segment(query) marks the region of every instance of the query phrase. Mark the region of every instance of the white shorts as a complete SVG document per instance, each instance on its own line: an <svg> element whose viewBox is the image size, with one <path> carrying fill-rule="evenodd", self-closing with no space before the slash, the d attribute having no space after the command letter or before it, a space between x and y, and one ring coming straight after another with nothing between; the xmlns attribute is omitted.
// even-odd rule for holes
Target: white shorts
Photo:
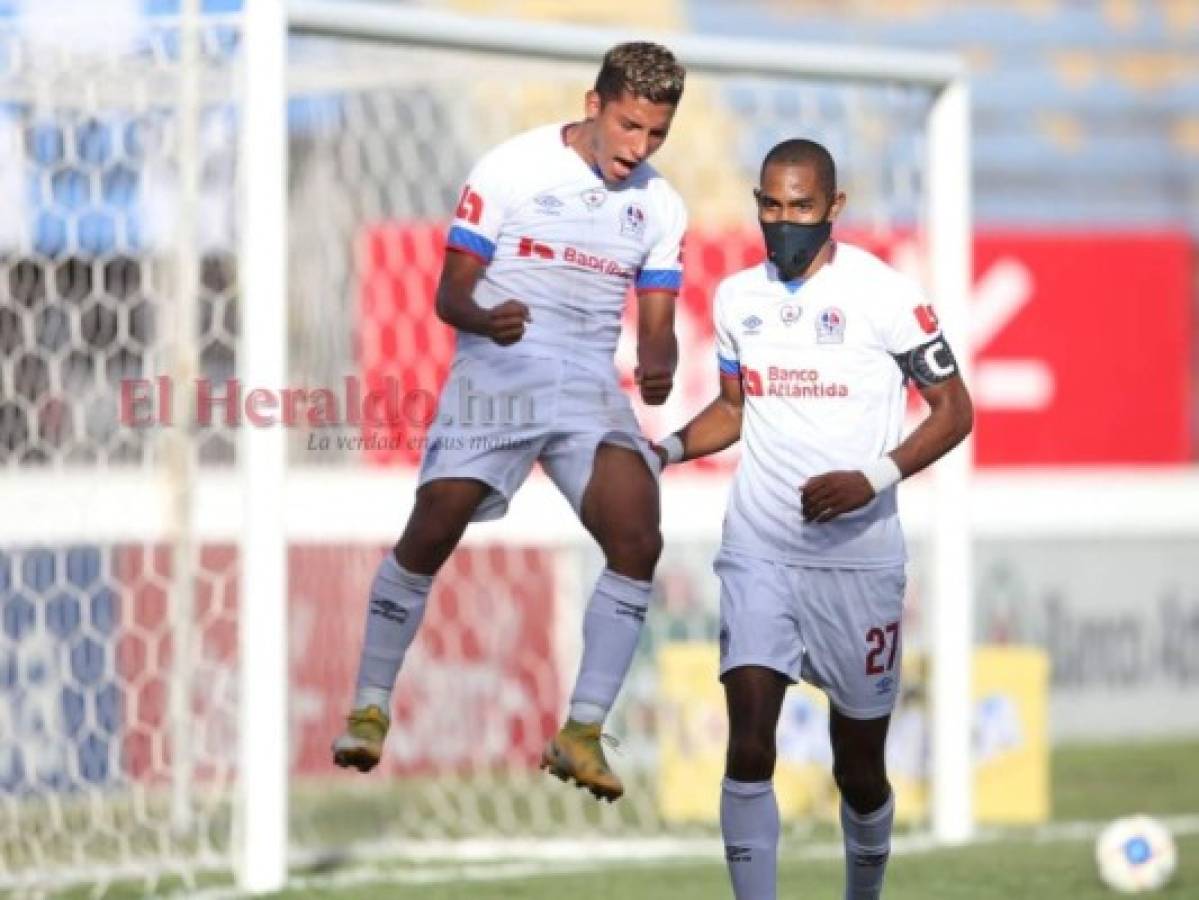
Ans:
<svg viewBox="0 0 1199 900"><path fill-rule="evenodd" d="M439 400L437 417L429 431L419 477L420 485L439 479L462 478L482 481L493 489L476 510L472 522L501 518L537 460L577 513L592 473L596 448L602 443L624 446L640 453L653 474L659 474L659 460L642 434L631 405L614 372L605 377L566 360L498 354L484 358L456 357Z"/></svg>
<svg viewBox="0 0 1199 900"><path fill-rule="evenodd" d="M821 568L781 564L721 549L713 566L721 582L720 613L720 675L747 664L776 670L794 682L800 678L823 690L839 713L854 719L871 719L890 714L896 702L901 664L900 624L906 577L902 566L873 569Z"/></svg>

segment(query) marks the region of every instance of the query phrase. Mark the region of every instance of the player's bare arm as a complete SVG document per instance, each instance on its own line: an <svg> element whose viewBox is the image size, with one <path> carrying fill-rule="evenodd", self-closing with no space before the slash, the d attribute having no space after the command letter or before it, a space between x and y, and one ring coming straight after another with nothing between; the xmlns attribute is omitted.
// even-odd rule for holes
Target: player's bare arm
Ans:
<svg viewBox="0 0 1199 900"><path fill-rule="evenodd" d="M920 391L931 411L917 428L888 455L904 478L920 471L946 454L969 434L973 425L973 405L967 389L959 374L942 381L918 386ZM807 522L825 522L866 505L875 495L875 490L862 470L828 472L810 479L801 487L802 513Z"/></svg>
<svg viewBox="0 0 1199 900"><path fill-rule="evenodd" d="M740 439L744 404L744 396L740 377L722 376L720 380L720 393L713 401L687 423L681 430L654 447L664 467L669 463L696 459L722 451Z"/></svg>
<svg viewBox="0 0 1199 900"><path fill-rule="evenodd" d="M450 250L446 255L436 295L436 313L441 320L456 329L485 336L502 346L508 346L520 340L524 333L525 324L531 320L528 307L518 300L509 299L491 309L482 309L473 298L475 288L486 266L482 260L470 254Z"/></svg>
<svg viewBox="0 0 1199 900"><path fill-rule="evenodd" d="M638 294L638 361L635 376L643 401L650 405L661 405L668 398L673 386L673 377L677 366L678 348L674 329L675 293L666 291L646 291Z"/></svg>

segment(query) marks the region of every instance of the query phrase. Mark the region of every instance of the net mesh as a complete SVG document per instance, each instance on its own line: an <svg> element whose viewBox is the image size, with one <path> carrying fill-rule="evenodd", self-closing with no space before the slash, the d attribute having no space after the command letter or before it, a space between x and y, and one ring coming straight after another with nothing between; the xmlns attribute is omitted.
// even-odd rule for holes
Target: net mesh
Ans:
<svg viewBox="0 0 1199 900"><path fill-rule="evenodd" d="M228 502L248 385L236 385L239 333L236 241L239 30L236 18L206 17L197 32L197 66L184 66L186 35L171 17L145 19L122 40L89 40L59 28L52 41L6 24L0 30L0 189L10 214L0 226L0 478L45 478L44 508L0 527L0 887L136 879L149 893L231 860L236 739L238 518ZM289 520L291 846L299 853L377 842L530 836L623 836L713 832L670 799L662 761L683 747L719 748L723 718L687 707L674 690L686 646L709 645L716 631L717 589L709 567L719 535L719 491L702 511L690 491L667 479L666 548L635 667L607 727L623 741L612 762L631 787L621 804L602 807L535 770L539 751L560 720L578 659L581 613L602 559L537 474L504 524L475 530L439 576L422 631L402 674L382 774L365 777L332 768L327 748L348 710L370 577L402 525L427 416L452 354L453 336L431 313L445 225L471 163L491 146L528 127L578 116L593 68L526 58L299 37L291 41L289 124L289 390L329 390L337 403L332 421L313 422L305 405L287 430L294 515ZM672 134L656 163L687 199L691 218L678 323L682 359L675 394L664 408L637 407L646 434L659 435L681 423L716 392L708 302L718 278L761 257L750 193L761 157L774 142L799 133L825 142L840 162L851 201L846 229L873 248L892 253L919 224L928 94L910 87L708 75L694 67ZM396 391L408 413L398 425L371 417L370 393ZM806 787L804 814L827 804L827 785ZM630 388L634 345L623 338L616 359ZM732 455L696 466L701 476L728 470ZM800 704L795 728L818 721L819 707Z"/></svg>

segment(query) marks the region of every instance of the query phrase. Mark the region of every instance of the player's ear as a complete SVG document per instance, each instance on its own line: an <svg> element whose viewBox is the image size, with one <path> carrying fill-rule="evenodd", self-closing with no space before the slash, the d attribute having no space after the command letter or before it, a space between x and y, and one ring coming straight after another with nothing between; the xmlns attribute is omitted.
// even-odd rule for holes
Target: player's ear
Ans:
<svg viewBox="0 0 1199 900"><path fill-rule="evenodd" d="M603 104L602 97L596 90L592 89L587 91L585 96L584 113L586 119L591 120L598 118L600 112Z"/></svg>
<svg viewBox="0 0 1199 900"><path fill-rule="evenodd" d="M834 222L846 205L846 194L842 191L838 191L835 195L826 218L830 222Z"/></svg>

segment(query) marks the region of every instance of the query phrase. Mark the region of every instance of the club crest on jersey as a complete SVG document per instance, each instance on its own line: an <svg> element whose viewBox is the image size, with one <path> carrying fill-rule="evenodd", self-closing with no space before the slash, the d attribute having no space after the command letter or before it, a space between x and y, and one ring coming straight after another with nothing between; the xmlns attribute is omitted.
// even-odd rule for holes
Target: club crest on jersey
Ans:
<svg viewBox="0 0 1199 900"><path fill-rule="evenodd" d="M754 335L759 333L763 323L762 319L755 315L751 315L743 320L741 324L743 325L745 335Z"/></svg>
<svg viewBox="0 0 1199 900"><path fill-rule="evenodd" d="M644 233L646 224L646 216L642 207L638 203L632 202L625 206L620 215L620 228L621 234L639 239Z"/></svg>
<svg viewBox="0 0 1199 900"><path fill-rule="evenodd" d="M581 193L581 198L585 206L593 210L598 208L604 204L608 193L602 188L588 188Z"/></svg>
<svg viewBox="0 0 1199 900"><path fill-rule="evenodd" d="M564 204L561 200L551 194L544 193L536 196L533 201L535 205L541 212L550 215L559 215Z"/></svg>
<svg viewBox="0 0 1199 900"><path fill-rule="evenodd" d="M818 343L843 343L846 321L843 313L838 307L827 307L819 313L816 322L816 337Z"/></svg>
<svg viewBox="0 0 1199 900"><path fill-rule="evenodd" d="M793 304L784 304L780 309L780 317L783 323L789 326L798 321L801 316L801 308Z"/></svg>

